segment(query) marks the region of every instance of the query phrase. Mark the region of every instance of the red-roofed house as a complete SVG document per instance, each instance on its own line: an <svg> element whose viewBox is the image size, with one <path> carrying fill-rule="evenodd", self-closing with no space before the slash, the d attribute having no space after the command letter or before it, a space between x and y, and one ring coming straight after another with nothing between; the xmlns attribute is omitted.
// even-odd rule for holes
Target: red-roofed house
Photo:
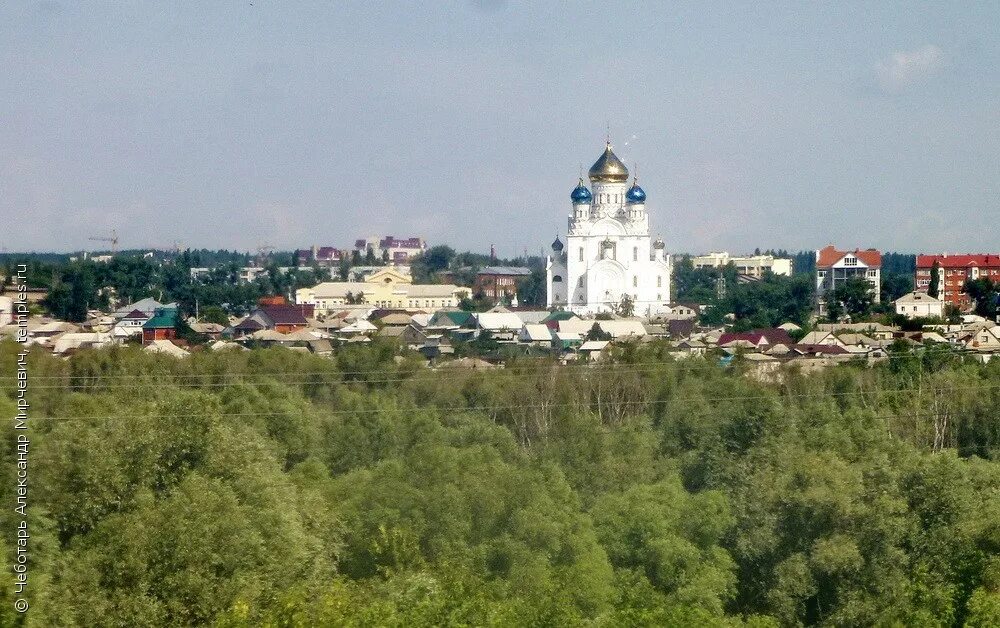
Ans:
<svg viewBox="0 0 1000 628"><path fill-rule="evenodd" d="M790 336L787 331L783 329L774 328L772 329L755 329L748 332L736 333L738 332L730 332L724 333L719 337L718 346L723 348L734 343L738 343L734 346L752 346L759 349L780 344L788 346L794 344L794 340Z"/></svg>
<svg viewBox="0 0 1000 628"><path fill-rule="evenodd" d="M235 328L239 335L247 334L262 329L272 330L286 334L305 328L308 324L306 319L314 315L314 306L305 304L283 304L281 305L262 305L257 308Z"/></svg>
<svg viewBox="0 0 1000 628"><path fill-rule="evenodd" d="M873 299L876 304L880 301L880 287L881 253L875 249L844 251L837 250L834 246L830 245L816 252L816 294L818 309L821 316L826 314L825 295L853 277L865 278L872 285Z"/></svg>
<svg viewBox="0 0 1000 628"><path fill-rule="evenodd" d="M972 305L968 295L962 292L966 281L989 277L994 283L1000 282L1000 254L942 254L940 255L918 255L916 259L915 286L918 291L927 292L933 267L936 261L939 266L938 299L964 310L969 309Z"/></svg>

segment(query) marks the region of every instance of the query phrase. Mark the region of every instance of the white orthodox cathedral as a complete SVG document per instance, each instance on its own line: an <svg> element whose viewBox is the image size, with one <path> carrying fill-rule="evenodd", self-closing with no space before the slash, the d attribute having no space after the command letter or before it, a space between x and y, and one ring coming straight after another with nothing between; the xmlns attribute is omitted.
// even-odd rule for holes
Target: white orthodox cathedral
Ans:
<svg viewBox="0 0 1000 628"><path fill-rule="evenodd" d="M618 310L626 294L632 300L634 314L647 316L669 312L671 264L660 238L651 244L648 215L645 208L646 195L635 179L629 188L627 168L614 153L609 142L604 152L588 172L592 189L587 188L582 178L571 194L572 212L569 216L565 246L558 236L552 245L552 253L547 260L547 306L561 308L583 315Z"/></svg>

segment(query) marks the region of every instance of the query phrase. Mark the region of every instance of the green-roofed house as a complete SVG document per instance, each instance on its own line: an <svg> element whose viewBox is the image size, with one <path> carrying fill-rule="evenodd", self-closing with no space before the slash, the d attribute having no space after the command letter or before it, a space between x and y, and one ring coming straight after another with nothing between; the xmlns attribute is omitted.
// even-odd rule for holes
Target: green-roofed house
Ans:
<svg viewBox="0 0 1000 628"><path fill-rule="evenodd" d="M176 308L163 307L154 309L154 315L143 324L142 329L142 342L144 346L156 340L171 340L176 338L177 329L176 331L178 313Z"/></svg>
<svg viewBox="0 0 1000 628"><path fill-rule="evenodd" d="M460 328L475 328L476 322L471 312L456 310L440 310L436 312L428 323L427 327Z"/></svg>
<svg viewBox="0 0 1000 628"><path fill-rule="evenodd" d="M552 312L540 322L554 331L558 331L560 321L570 320L576 318L580 318L572 312L563 310L557 310Z"/></svg>

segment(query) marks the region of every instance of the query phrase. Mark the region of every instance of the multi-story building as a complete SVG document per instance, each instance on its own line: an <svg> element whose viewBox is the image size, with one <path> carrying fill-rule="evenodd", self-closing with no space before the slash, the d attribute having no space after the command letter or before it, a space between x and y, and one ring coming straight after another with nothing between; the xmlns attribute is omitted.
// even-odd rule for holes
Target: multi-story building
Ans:
<svg viewBox="0 0 1000 628"><path fill-rule="evenodd" d="M777 258L772 255L732 256L727 252L711 252L705 255L691 258L694 268L710 268L723 267L730 263L734 265L738 274L758 279L769 271L776 275L791 276L793 268L791 259L783 258Z"/></svg>
<svg viewBox="0 0 1000 628"><path fill-rule="evenodd" d="M498 266L488 266L481 269L476 275L473 294L481 294L490 299L510 298L516 295L519 282L531 274L531 269L524 267Z"/></svg>
<svg viewBox="0 0 1000 628"><path fill-rule="evenodd" d="M407 264L411 258L426 251L427 245L423 239L418 237L412 237L401 239L388 235L383 237L373 236L355 241L355 249L363 258L370 249L377 259L383 259L387 251L389 260L393 264Z"/></svg>
<svg viewBox="0 0 1000 628"><path fill-rule="evenodd" d="M944 302L964 310L971 308L972 304L968 296L962 291L967 281L982 278L988 278L995 282L1000 282L1000 254L945 254L936 255L920 255L916 256L915 286L918 291L927 292L930 284L934 265L937 263L939 268L938 285L938 298Z"/></svg>
<svg viewBox="0 0 1000 628"><path fill-rule="evenodd" d="M830 245L816 252L816 273L815 278L817 309L821 316L826 314L826 306L825 295L855 277L862 278L870 282L874 303L880 302L880 287L881 253L875 249L844 251L837 250L834 246Z"/></svg>
<svg viewBox="0 0 1000 628"><path fill-rule="evenodd" d="M315 316L325 316L347 305L364 304L385 309L434 310L447 307L456 307L462 299L470 295L470 289L446 284L413 284L410 276L398 272L393 268L387 267L370 276L364 282L324 282L310 288L303 288L296 291L296 303L314 306Z"/></svg>
<svg viewBox="0 0 1000 628"><path fill-rule="evenodd" d="M328 246L318 247L314 245L309 249L300 249L295 251L295 265L301 267L305 267L315 265L326 268L337 266L342 259L343 253L340 249Z"/></svg>

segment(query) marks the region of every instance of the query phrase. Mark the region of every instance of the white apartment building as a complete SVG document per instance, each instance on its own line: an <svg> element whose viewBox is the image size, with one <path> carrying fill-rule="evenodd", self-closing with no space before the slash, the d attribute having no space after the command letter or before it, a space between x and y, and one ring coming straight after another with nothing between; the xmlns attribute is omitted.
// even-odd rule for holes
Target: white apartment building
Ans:
<svg viewBox="0 0 1000 628"><path fill-rule="evenodd" d="M727 252L711 252L705 255L693 257L692 261L694 268L714 268L723 267L732 262L739 274L757 278L761 278L767 270L776 275L789 276L793 273L792 259L777 258L772 255L732 256Z"/></svg>

